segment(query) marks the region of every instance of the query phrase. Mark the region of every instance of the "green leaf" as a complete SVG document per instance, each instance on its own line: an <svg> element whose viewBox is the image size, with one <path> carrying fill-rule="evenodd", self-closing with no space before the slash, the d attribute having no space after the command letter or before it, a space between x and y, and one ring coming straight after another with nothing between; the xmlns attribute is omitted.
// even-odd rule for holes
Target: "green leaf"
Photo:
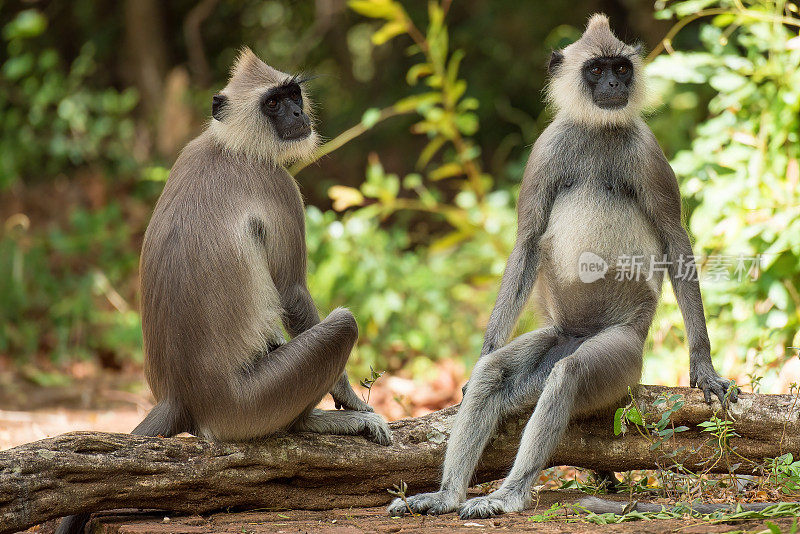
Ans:
<svg viewBox="0 0 800 534"><path fill-rule="evenodd" d="M425 167L436 153L447 141L444 137L438 136L429 142L420 154L417 163L417 168L421 169Z"/></svg>
<svg viewBox="0 0 800 534"><path fill-rule="evenodd" d="M5 78L12 81L18 80L31 72L35 61L33 55L29 53L10 58L3 65L2 69Z"/></svg>
<svg viewBox="0 0 800 534"><path fill-rule="evenodd" d="M364 127L369 129L379 122L381 114L381 111L377 108L369 108L364 112L362 116L361 123Z"/></svg>
<svg viewBox="0 0 800 534"><path fill-rule="evenodd" d="M442 100L441 93L433 91L429 92L423 93L417 95L413 95L400 100L393 106L400 112L405 112L415 110L421 110L426 107L441 103Z"/></svg>
<svg viewBox="0 0 800 534"><path fill-rule="evenodd" d="M403 12L402 6L391 0L348 0L348 7L354 11L364 16L372 18L376 18L393 19Z"/></svg>
<svg viewBox="0 0 800 534"><path fill-rule="evenodd" d="M428 176L430 180L436 181L463 174L465 173L461 164L454 162L449 162L430 172Z"/></svg>
<svg viewBox="0 0 800 534"><path fill-rule="evenodd" d="M462 113L464 114L457 115L454 120L457 127L465 136L473 136L477 131L479 126L478 123L478 118L476 114L472 113Z"/></svg>
<svg viewBox="0 0 800 534"><path fill-rule="evenodd" d="M614 435L617 436L622 433L622 419L624 408L621 407L616 410L614 417Z"/></svg>
<svg viewBox="0 0 800 534"><path fill-rule="evenodd" d="M409 85L416 85L420 77L427 76L433 73L433 69L429 63L421 63L412 66L408 71L406 76L406 80Z"/></svg>
<svg viewBox="0 0 800 534"><path fill-rule="evenodd" d="M3 36L8 40L29 38L39 36L46 30L48 23L47 18L35 9L28 9L18 13L15 19L7 24L3 29Z"/></svg>
<svg viewBox="0 0 800 534"><path fill-rule="evenodd" d="M395 37L404 33L407 31L407 26L404 21L398 21L392 20L385 24L371 36L371 40L374 45L378 46L383 44Z"/></svg>
<svg viewBox="0 0 800 534"><path fill-rule="evenodd" d="M458 74L459 66L461 62L465 55L464 50L458 49L453 52L448 63L447 70L447 75L448 83L452 85L456 82L458 78Z"/></svg>
<svg viewBox="0 0 800 534"><path fill-rule="evenodd" d="M632 405L627 412L626 416L627 420L639 426L645 426L644 420L641 413L636 405Z"/></svg>
<svg viewBox="0 0 800 534"><path fill-rule="evenodd" d="M748 82L747 78L733 72L725 71L711 77L709 84L715 89L723 93L729 93L743 87Z"/></svg>
<svg viewBox="0 0 800 534"><path fill-rule="evenodd" d="M719 0L686 0L674 3L672 6L676 15L680 18L693 14L717 2Z"/></svg>

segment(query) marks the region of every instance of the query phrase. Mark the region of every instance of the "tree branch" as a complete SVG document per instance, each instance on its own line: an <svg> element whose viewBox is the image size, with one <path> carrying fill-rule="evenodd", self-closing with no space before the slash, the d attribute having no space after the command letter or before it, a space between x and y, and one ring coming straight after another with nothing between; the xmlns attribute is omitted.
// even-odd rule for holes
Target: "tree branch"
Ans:
<svg viewBox="0 0 800 534"><path fill-rule="evenodd" d="M457 407L451 407L423 417L392 422L394 445L385 448L361 438L311 434L279 435L249 444L214 443L193 438L152 438L89 432L73 432L0 452L0 534L15 532L52 518L78 513L121 508L154 508L182 512L201 513L229 507L246 508L325 509L382 505L392 498L385 490L403 479L413 493L437 487L447 439ZM621 437L613 436L613 409L572 423L551 461L550 465L568 465L615 471L655 468L662 452L649 450L650 442L634 430ZM800 457L800 422L794 396L786 395L742 395L730 413L740 437L731 440L737 454L755 461L789 452ZM713 407L706 406L698 390L641 385L635 395L641 410L659 416L659 408L653 404L660 393L685 395L685 406L673 415L673 424L691 427L668 442L671 446L698 450L683 460L688 468L703 470L703 459L713 455L713 437L695 426L713 415ZM529 414L509 418L487 449L475 479L476 483L503 477L516 454L519 436ZM751 472L752 467L737 456L738 472ZM724 462L717 462L715 470L725 471Z"/></svg>

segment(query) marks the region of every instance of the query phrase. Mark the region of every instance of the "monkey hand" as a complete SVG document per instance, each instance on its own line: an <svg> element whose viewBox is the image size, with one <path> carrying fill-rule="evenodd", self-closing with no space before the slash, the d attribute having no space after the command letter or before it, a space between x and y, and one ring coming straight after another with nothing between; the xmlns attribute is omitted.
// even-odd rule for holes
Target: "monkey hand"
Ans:
<svg viewBox="0 0 800 534"><path fill-rule="evenodd" d="M354 392L346 378L338 381L330 392L334 400L335 406L337 410L343 408L346 410L351 410L365 412L374 412L373 408L364 401Z"/></svg>
<svg viewBox="0 0 800 534"><path fill-rule="evenodd" d="M374 410L371 406L361 399L356 396L353 398L339 398L335 395L333 395L336 410L340 409L364 412L373 412Z"/></svg>
<svg viewBox="0 0 800 534"><path fill-rule="evenodd" d="M720 377L714 369L710 361L710 355L704 358L692 354L690 360L690 386L699 388L703 391L705 402L710 405L712 401L712 394L718 398L723 406L727 405L728 401L734 403L738 401L738 388L730 380Z"/></svg>

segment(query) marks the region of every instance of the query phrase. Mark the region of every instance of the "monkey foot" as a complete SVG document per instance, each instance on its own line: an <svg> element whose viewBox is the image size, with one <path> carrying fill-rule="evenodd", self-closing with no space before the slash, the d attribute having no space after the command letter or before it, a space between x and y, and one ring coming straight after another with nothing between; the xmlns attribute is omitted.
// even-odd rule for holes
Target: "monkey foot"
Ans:
<svg viewBox="0 0 800 534"><path fill-rule="evenodd" d="M415 514L440 515L452 512L457 509L459 502L458 498L451 494L439 491L440 492L424 493L409 497L404 500L401 498L396 498L389 506L387 510L389 515L393 517L401 517L407 514Z"/></svg>
<svg viewBox="0 0 800 534"><path fill-rule="evenodd" d="M362 412L365 417L363 432L366 438L381 445L389 446L392 442L392 436L390 428L381 415L370 412Z"/></svg>
<svg viewBox="0 0 800 534"><path fill-rule="evenodd" d="M502 495L499 490L489 495L473 498L465 502L460 508L459 515L461 519L486 518L506 513L522 511L525 506L525 499L508 493L502 493Z"/></svg>

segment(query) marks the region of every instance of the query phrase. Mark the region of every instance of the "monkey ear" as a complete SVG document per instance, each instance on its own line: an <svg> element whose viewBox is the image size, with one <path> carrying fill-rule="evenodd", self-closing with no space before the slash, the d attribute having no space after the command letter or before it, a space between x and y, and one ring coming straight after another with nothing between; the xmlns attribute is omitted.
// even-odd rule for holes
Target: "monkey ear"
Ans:
<svg viewBox="0 0 800 534"><path fill-rule="evenodd" d="M222 112L227 102L227 96L220 94L215 94L212 98L212 117L217 120L222 120Z"/></svg>
<svg viewBox="0 0 800 534"><path fill-rule="evenodd" d="M553 50L550 57L547 68L549 74L554 75L563 61L564 57L563 53L559 50Z"/></svg>

